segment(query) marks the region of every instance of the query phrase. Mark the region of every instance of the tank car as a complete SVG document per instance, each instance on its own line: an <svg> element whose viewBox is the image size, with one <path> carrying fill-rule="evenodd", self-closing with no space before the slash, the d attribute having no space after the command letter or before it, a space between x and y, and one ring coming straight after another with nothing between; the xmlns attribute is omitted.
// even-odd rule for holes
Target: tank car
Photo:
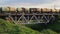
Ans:
<svg viewBox="0 0 60 34"><path fill-rule="evenodd" d="M17 12L19 13L20 12L21 13L22 12L22 8L17 8Z"/></svg>
<svg viewBox="0 0 60 34"><path fill-rule="evenodd" d="M19 8L17 8L17 10L20 14L21 13L25 12L25 8L23 7Z"/></svg>
<svg viewBox="0 0 60 34"><path fill-rule="evenodd" d="M41 12L43 12L43 13L47 11L47 8L41 8Z"/></svg>
<svg viewBox="0 0 60 34"><path fill-rule="evenodd" d="M36 13L37 12L37 8L29 8L30 13Z"/></svg>
<svg viewBox="0 0 60 34"><path fill-rule="evenodd" d="M25 8L25 13L30 13L29 10L29 8Z"/></svg>
<svg viewBox="0 0 60 34"><path fill-rule="evenodd" d="M2 13L4 13L9 12L9 8L7 7L2 7Z"/></svg>
<svg viewBox="0 0 60 34"><path fill-rule="evenodd" d="M46 8L41 8L41 12L44 13L51 13L52 11L52 9Z"/></svg>
<svg viewBox="0 0 60 34"><path fill-rule="evenodd" d="M35 8L37 9L36 12L37 13L41 13L41 8Z"/></svg>
<svg viewBox="0 0 60 34"><path fill-rule="evenodd" d="M58 9L56 9L56 13L59 13L60 10Z"/></svg>
<svg viewBox="0 0 60 34"><path fill-rule="evenodd" d="M44 13L47 12L47 8L42 8L42 12Z"/></svg>
<svg viewBox="0 0 60 34"><path fill-rule="evenodd" d="M56 11L56 9L52 9L52 13L55 13Z"/></svg>
<svg viewBox="0 0 60 34"><path fill-rule="evenodd" d="M52 11L53 10L48 8L46 12L47 13L51 13Z"/></svg>
<svg viewBox="0 0 60 34"><path fill-rule="evenodd" d="M58 9L54 9L56 8L52 9L52 13L59 13L60 10Z"/></svg>
<svg viewBox="0 0 60 34"><path fill-rule="evenodd" d="M7 7L9 8L9 12L17 12L15 7Z"/></svg>

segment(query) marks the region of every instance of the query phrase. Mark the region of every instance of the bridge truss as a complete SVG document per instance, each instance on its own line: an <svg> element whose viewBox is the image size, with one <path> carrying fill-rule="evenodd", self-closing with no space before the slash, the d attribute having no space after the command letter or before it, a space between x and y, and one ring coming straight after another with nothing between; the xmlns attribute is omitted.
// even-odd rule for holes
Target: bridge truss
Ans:
<svg viewBox="0 0 60 34"><path fill-rule="evenodd" d="M28 14L24 13L0 13L0 16L2 18L1 16L5 16L3 17L10 19L12 21L14 22L12 23L19 24L33 24L44 23L48 23L52 20L55 20L56 17L54 17L60 13L37 13L39 14L35 13L31 13L33 14L27 13Z"/></svg>

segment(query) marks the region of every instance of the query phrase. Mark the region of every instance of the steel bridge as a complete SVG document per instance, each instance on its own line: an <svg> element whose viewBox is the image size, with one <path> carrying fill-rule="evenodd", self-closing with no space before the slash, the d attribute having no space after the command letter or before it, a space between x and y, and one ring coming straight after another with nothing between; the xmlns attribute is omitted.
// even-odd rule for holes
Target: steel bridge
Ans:
<svg viewBox="0 0 60 34"><path fill-rule="evenodd" d="M6 20L10 19L10 20L14 22L12 23L19 24L33 24L44 23L48 23L52 21L50 20L55 20L56 16L60 14L58 13L26 13L22 12L24 13L0 13L0 18L3 18L1 17L8 19Z"/></svg>

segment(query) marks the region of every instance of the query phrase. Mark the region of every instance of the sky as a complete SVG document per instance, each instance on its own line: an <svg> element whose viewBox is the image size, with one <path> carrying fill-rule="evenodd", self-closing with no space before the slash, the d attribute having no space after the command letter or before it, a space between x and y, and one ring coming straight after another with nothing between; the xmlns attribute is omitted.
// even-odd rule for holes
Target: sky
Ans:
<svg viewBox="0 0 60 34"><path fill-rule="evenodd" d="M41 8L60 8L60 0L0 0L0 6L6 6L19 7L25 7L29 8L31 7L34 8L32 7Z"/></svg>

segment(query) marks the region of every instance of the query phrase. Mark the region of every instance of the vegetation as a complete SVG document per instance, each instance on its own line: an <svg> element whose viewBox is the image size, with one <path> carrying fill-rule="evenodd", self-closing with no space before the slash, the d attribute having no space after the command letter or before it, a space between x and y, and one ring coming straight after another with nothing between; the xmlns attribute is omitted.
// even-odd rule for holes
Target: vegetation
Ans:
<svg viewBox="0 0 60 34"><path fill-rule="evenodd" d="M2 19L0 19L0 34L42 34L40 32L33 30L24 26L18 25L12 24L14 23L9 23Z"/></svg>
<svg viewBox="0 0 60 34"><path fill-rule="evenodd" d="M29 24L24 26L26 26L33 29L34 30L38 30L36 31L42 32L48 34L48 33L51 34L49 33L54 34L52 33L56 34L54 33L59 34L60 32L60 15L59 15L56 20L56 21L45 24Z"/></svg>
<svg viewBox="0 0 60 34"><path fill-rule="evenodd" d="M60 16L58 16L56 20L56 22L55 20L53 24L53 22L46 24L30 24L24 25L18 24L14 24L11 22L6 22L5 20L1 19L0 20L0 34L60 34Z"/></svg>

